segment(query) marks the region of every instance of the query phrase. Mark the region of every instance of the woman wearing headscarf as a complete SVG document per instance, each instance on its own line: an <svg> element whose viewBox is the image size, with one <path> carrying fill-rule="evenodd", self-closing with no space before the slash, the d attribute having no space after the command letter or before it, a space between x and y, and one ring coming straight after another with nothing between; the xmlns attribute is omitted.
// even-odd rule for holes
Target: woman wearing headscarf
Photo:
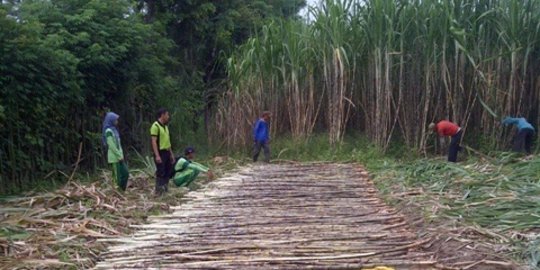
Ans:
<svg viewBox="0 0 540 270"><path fill-rule="evenodd" d="M119 133L117 128L119 116L113 112L108 112L105 117L103 124L102 133L102 137L103 143L107 150L107 159L108 163L112 165L112 176L118 186L121 190L125 191L127 183L129 177L129 173L124 161L124 157Z"/></svg>

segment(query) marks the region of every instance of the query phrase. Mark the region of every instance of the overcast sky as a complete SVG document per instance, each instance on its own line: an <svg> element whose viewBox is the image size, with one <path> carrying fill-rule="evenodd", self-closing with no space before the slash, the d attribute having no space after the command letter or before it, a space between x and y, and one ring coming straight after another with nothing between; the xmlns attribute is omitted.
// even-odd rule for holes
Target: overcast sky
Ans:
<svg viewBox="0 0 540 270"><path fill-rule="evenodd" d="M316 3L320 0L306 0L307 4L309 5L313 5L318 4Z"/></svg>
<svg viewBox="0 0 540 270"><path fill-rule="evenodd" d="M307 6L314 6L318 5L318 4L320 0L306 0ZM300 15L305 17L307 15L308 9L307 7L305 8L300 11Z"/></svg>

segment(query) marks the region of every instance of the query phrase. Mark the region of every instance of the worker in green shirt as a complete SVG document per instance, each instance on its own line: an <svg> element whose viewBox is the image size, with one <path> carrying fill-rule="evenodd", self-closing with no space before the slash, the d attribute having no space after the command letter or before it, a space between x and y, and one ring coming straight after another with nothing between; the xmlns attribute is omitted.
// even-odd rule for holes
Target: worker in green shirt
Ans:
<svg viewBox="0 0 540 270"><path fill-rule="evenodd" d="M174 170L175 174L173 178L175 185L179 187L184 186L186 187L194 181L201 172L207 173L209 180L214 178L213 172L209 170L209 168L202 165L193 161L195 154L195 149L192 147L187 147L184 152L184 156L178 159L175 166Z"/></svg>
<svg viewBox="0 0 540 270"><path fill-rule="evenodd" d="M120 136L117 128L119 116L113 112L108 112L105 117L102 128L102 141L104 146L107 150L107 159L108 163L112 165L112 176L114 180L120 189L124 191L126 189L129 176L129 172L125 164L124 160L124 156L121 144Z"/></svg>
<svg viewBox="0 0 540 270"><path fill-rule="evenodd" d="M156 182L155 191L156 195L162 195L163 193L168 191L168 186L169 180L172 176L172 170L175 160L171 146L169 130L167 125L168 125L170 118L169 112L165 109L158 109L157 118L158 118L152 125L150 129L152 149L156 166Z"/></svg>

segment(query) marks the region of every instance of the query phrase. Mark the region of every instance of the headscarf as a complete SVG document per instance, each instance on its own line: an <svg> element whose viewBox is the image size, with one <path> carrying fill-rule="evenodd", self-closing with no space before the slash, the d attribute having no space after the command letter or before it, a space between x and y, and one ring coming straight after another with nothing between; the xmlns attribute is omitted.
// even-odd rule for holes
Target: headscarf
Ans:
<svg viewBox="0 0 540 270"><path fill-rule="evenodd" d="M103 120L102 135L102 141L103 145L107 146L106 137L106 132L107 128L112 130L114 135L118 142L120 142L120 138L119 133L115 125L115 122L119 117L120 116L113 112L108 112L105 117L104 122Z"/></svg>

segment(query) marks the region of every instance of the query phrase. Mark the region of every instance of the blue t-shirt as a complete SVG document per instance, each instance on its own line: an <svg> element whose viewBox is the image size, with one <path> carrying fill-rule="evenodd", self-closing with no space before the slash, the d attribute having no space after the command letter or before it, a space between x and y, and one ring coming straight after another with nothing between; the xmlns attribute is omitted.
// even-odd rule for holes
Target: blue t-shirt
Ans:
<svg viewBox="0 0 540 270"><path fill-rule="evenodd" d="M507 117L501 122L505 125L516 125L518 129L518 130L527 129L534 130L533 126L529 123L527 122L525 118L517 118Z"/></svg>
<svg viewBox="0 0 540 270"><path fill-rule="evenodd" d="M268 142L269 138L269 132L268 123L262 119L258 119L258 120L255 124L253 131L254 140L257 142L264 143Z"/></svg>

